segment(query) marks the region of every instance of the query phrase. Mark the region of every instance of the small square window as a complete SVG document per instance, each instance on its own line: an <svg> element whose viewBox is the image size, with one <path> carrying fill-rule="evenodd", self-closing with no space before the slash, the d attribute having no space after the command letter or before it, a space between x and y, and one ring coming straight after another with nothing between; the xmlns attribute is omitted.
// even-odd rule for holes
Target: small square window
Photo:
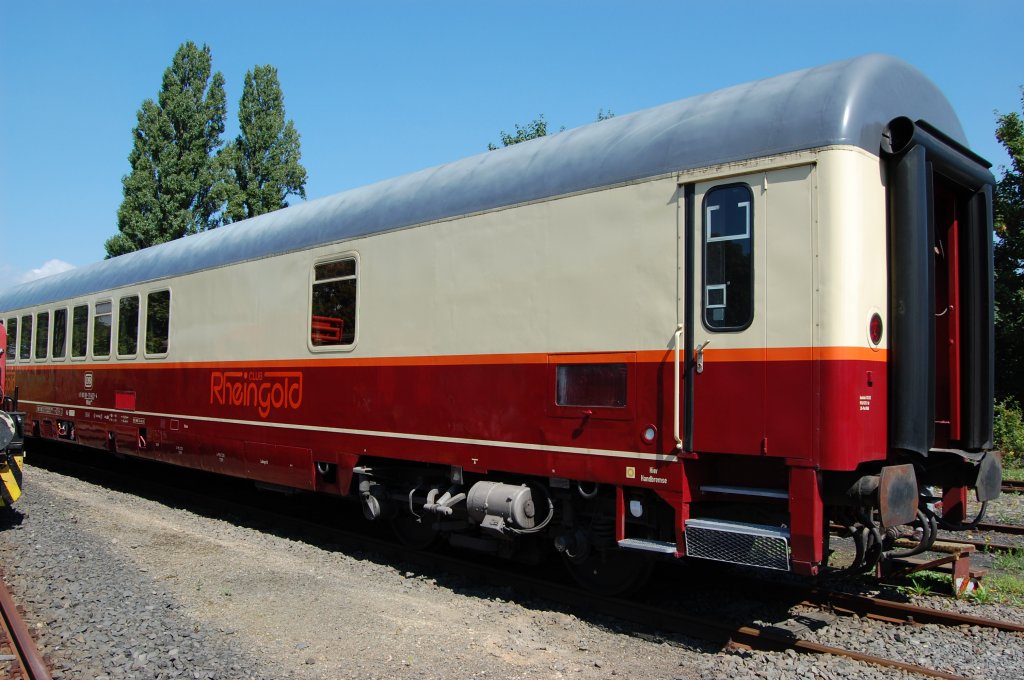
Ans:
<svg viewBox="0 0 1024 680"><path fill-rule="evenodd" d="M627 365L621 362L613 364L567 364L558 366L556 376L556 405L561 406L624 408L627 402Z"/></svg>
<svg viewBox="0 0 1024 680"><path fill-rule="evenodd" d="M726 307L726 293L727 287L723 284L718 285L709 285L706 289L706 307L710 309Z"/></svg>

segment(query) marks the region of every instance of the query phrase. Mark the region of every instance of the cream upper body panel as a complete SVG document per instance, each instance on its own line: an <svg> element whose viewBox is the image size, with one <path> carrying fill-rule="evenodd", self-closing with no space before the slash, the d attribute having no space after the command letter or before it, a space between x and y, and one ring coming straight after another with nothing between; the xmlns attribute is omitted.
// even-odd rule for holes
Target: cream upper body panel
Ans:
<svg viewBox="0 0 1024 680"><path fill-rule="evenodd" d="M116 317L119 297L171 288L171 340L168 354L157 359L175 362L205 362L548 353L664 349L671 340L676 321L677 235L676 181L666 178L504 209L237 264L85 297L64 303L14 312L12 316L47 309L112 300ZM352 256L358 261L356 343L326 351L309 345L311 272L315 263ZM139 324L145 329L144 309Z"/></svg>
<svg viewBox="0 0 1024 680"><path fill-rule="evenodd" d="M816 346L869 347L868 324L872 314L878 313L887 327L888 288L886 196L882 166L878 158L859 149L839 147L820 155L818 199L820 222L818 233L816 293L821 311L816 328ZM886 349L885 333L878 349Z"/></svg>
<svg viewBox="0 0 1024 680"><path fill-rule="evenodd" d="M12 316L111 300L116 317L121 296L141 295L140 329L145 334L146 293L171 288L171 340L169 353L149 360L201 362L521 354L670 350L681 313L685 285L682 268L683 184L694 184L696 232L703 229L702 198L713 187L734 184L749 185L753 197L754 309L750 327L735 333L715 333L699 328L698 338L713 338L713 349L839 347L867 347L867 322L873 312L886 313L885 195L878 159L855 148L835 147L728 165L521 205L221 267L8 314ZM317 262L353 256L358 262L356 343L326 350L309 345L311 272ZM696 252L696 307L701 305L701 256Z"/></svg>

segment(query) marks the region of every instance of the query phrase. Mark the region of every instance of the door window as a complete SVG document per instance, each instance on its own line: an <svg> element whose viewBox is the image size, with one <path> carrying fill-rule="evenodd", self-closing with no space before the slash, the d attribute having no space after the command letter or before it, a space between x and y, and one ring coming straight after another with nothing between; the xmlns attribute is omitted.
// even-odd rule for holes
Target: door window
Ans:
<svg viewBox="0 0 1024 680"><path fill-rule="evenodd" d="M754 306L753 245L752 231L753 219L753 198L749 187L745 185L728 185L714 188L705 195L703 210L703 322L706 328L715 331L738 331L747 328L752 323Z"/></svg>

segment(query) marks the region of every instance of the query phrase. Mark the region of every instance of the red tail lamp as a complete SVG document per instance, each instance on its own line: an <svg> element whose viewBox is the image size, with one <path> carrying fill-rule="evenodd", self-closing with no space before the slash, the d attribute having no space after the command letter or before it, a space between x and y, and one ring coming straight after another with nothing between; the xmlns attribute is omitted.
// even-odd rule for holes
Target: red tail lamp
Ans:
<svg viewBox="0 0 1024 680"><path fill-rule="evenodd" d="M869 334L870 340L873 345L879 345L882 339L883 331L883 323L881 317L878 313L874 313L871 317L869 323Z"/></svg>

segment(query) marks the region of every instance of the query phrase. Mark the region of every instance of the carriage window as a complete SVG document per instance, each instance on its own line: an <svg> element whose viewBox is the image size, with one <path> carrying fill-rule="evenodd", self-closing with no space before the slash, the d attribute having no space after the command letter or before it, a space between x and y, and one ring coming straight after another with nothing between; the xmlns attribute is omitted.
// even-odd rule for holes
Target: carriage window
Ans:
<svg viewBox="0 0 1024 680"><path fill-rule="evenodd" d="M53 334L52 357L55 359L64 359L66 352L67 330L67 309L58 309L54 311L53 326Z"/></svg>
<svg viewBox="0 0 1024 680"><path fill-rule="evenodd" d="M94 309L93 338L93 357L106 357L110 356L111 340L112 312L112 303L108 301L96 303Z"/></svg>
<svg viewBox="0 0 1024 680"><path fill-rule="evenodd" d="M7 341L6 354L9 360L14 361L17 356L17 342L18 336L17 332L18 328L18 321L16 317L7 318L6 324L7 336Z"/></svg>
<svg viewBox="0 0 1024 680"><path fill-rule="evenodd" d="M122 356L133 356L137 353L138 335L139 300L138 296L122 297L119 302L117 342L117 355Z"/></svg>
<svg viewBox="0 0 1024 680"><path fill-rule="evenodd" d="M85 356L87 351L88 311L88 305L81 305L75 307L73 311L72 334L72 340L71 345L72 357L80 358Z"/></svg>
<svg viewBox="0 0 1024 680"><path fill-rule="evenodd" d="M147 297L146 320L146 345L145 350L147 354L164 354L168 353L169 336L170 290L149 293Z"/></svg>
<svg viewBox="0 0 1024 680"><path fill-rule="evenodd" d="M753 201L750 189L745 185L733 185L713 188L704 198L703 261L703 312L704 324L709 330L726 331L741 330L749 326L753 318L753 266L752 247Z"/></svg>
<svg viewBox="0 0 1024 680"><path fill-rule="evenodd" d="M312 284L310 340L314 347L350 345L354 343L356 327L356 319L355 315L357 283L356 261L353 257L320 264L314 266L314 280Z"/></svg>
<svg viewBox="0 0 1024 680"><path fill-rule="evenodd" d="M21 331L19 347L19 358L22 360L29 360L31 356L32 322L33 319L31 315L25 315L21 317Z"/></svg>
<svg viewBox="0 0 1024 680"><path fill-rule="evenodd" d="M35 348L34 355L37 360L47 358L49 339L49 312L41 312L36 315L36 329Z"/></svg>
<svg viewBox="0 0 1024 680"><path fill-rule="evenodd" d="M613 364L574 364L558 365L556 375L556 405L561 406L602 407L622 408L626 406L627 394L627 365L623 363Z"/></svg>

